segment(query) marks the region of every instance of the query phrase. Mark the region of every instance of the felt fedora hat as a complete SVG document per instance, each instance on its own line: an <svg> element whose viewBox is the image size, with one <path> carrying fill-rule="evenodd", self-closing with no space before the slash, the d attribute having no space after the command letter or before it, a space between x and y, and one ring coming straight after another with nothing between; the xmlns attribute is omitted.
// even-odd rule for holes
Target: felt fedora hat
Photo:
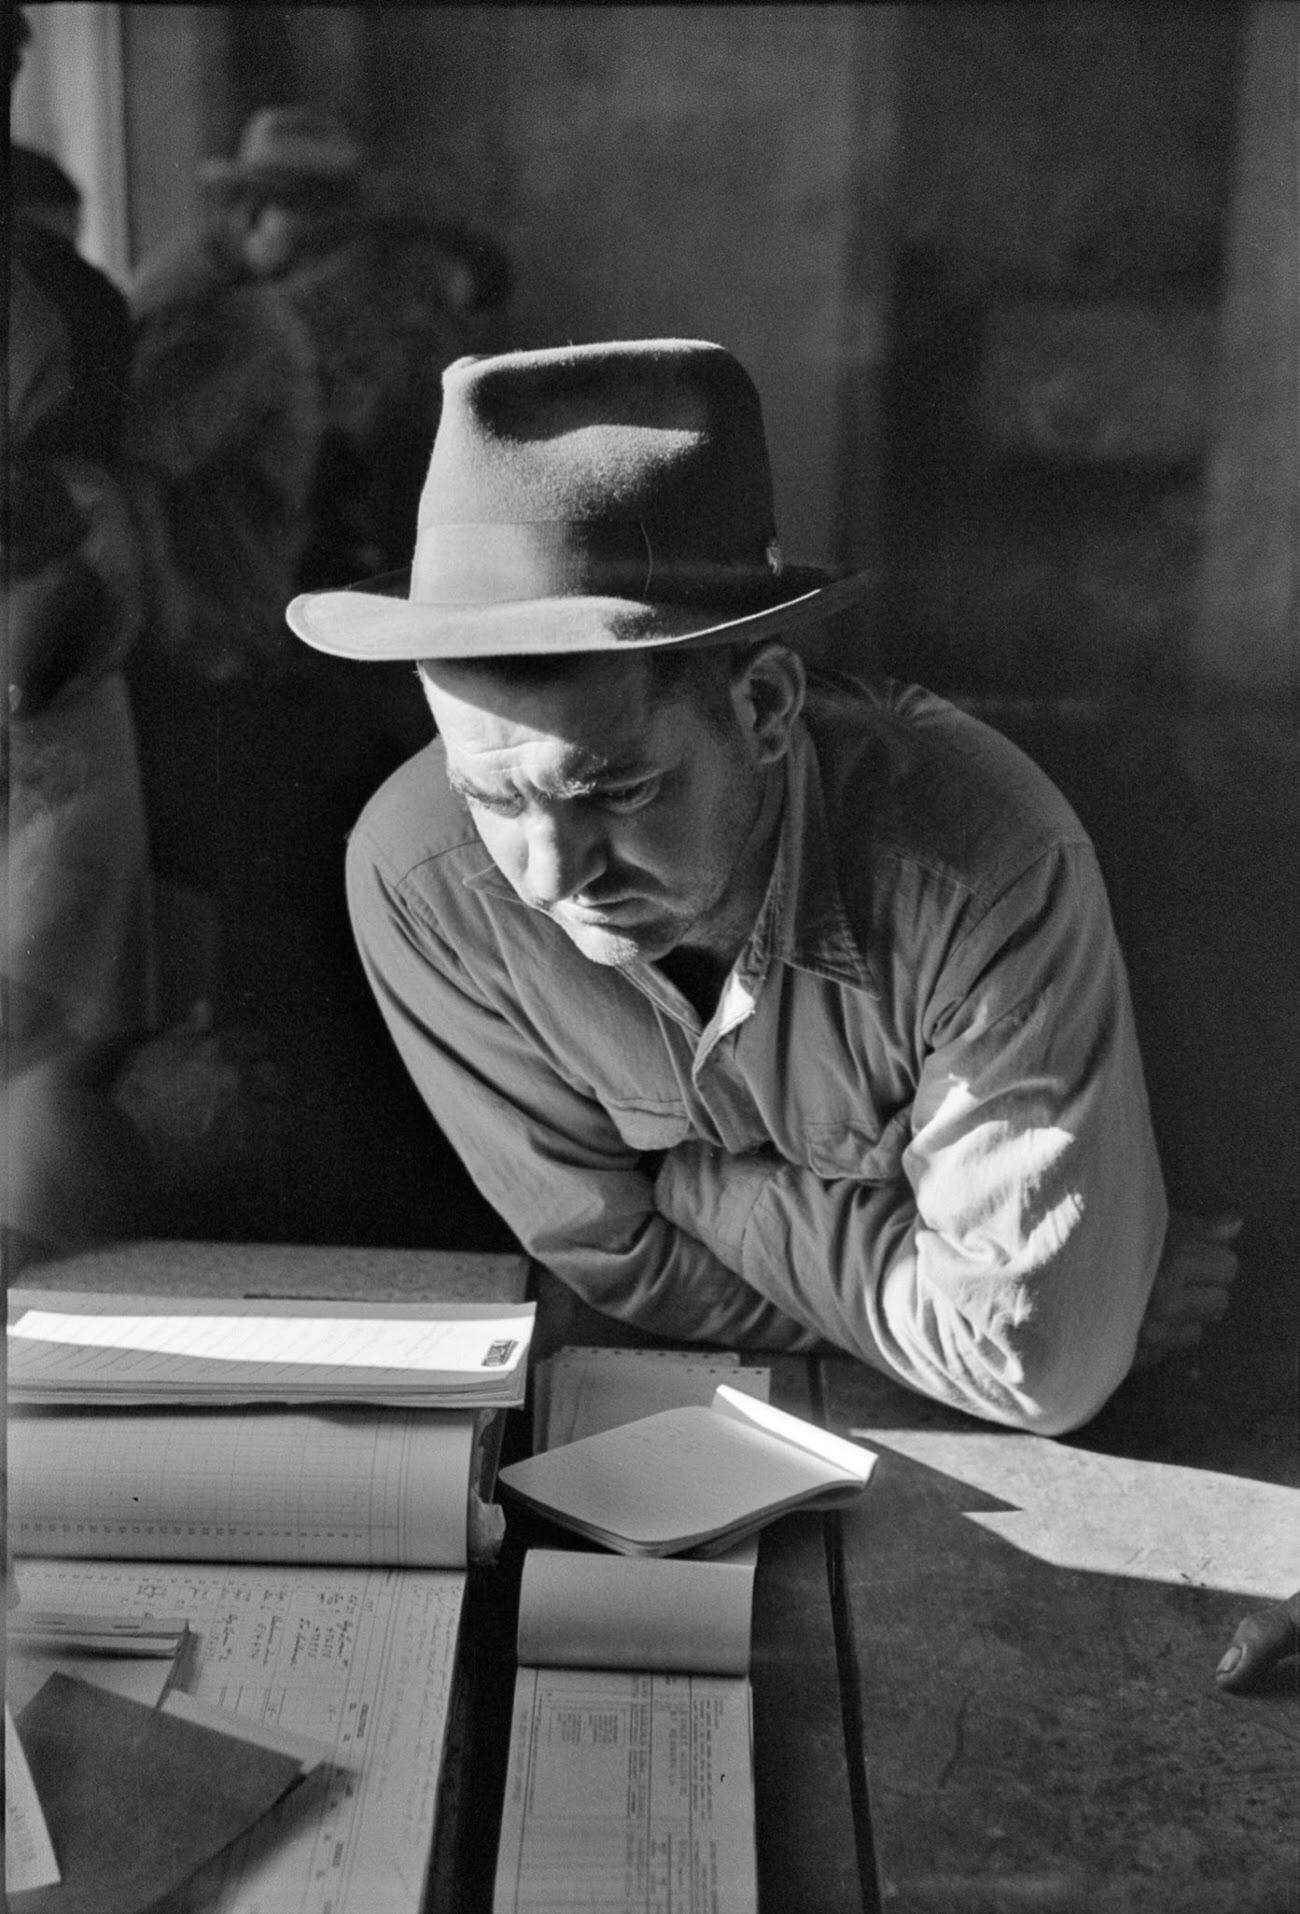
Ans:
<svg viewBox="0 0 1300 1914"><path fill-rule="evenodd" d="M865 594L870 575L786 564L777 543L770 474L758 393L734 355L712 343L666 339L584 345L460 359L444 372L442 409L420 507L411 569L350 588L299 595L287 610L295 634L320 651L360 660L464 658L712 644L756 638L820 620Z"/></svg>
<svg viewBox="0 0 1300 1914"><path fill-rule="evenodd" d="M209 159L200 166L200 177L210 185L232 189L255 188L288 189L319 185L350 186L359 183L365 166L361 145L337 116L328 110L304 106L262 108L250 116L243 130L235 157Z"/></svg>

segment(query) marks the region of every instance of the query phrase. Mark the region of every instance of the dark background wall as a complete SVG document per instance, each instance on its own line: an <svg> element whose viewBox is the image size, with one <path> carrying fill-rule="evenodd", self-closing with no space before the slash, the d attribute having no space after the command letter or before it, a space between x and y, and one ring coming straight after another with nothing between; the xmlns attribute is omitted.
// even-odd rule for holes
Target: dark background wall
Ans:
<svg viewBox="0 0 1300 1914"><path fill-rule="evenodd" d="M826 661L922 678L1016 734L1057 775L1099 841L1129 957L1170 1181L1183 1201L1239 1203L1288 1240L1300 1139L1294 952L1300 927L1298 767L1295 102L1300 10L1279 2L1254 6L1043 0L1025 5L638 7L123 7L133 242L138 255L192 220L197 157L231 149L252 107L303 98L341 109L384 164L406 168L432 201L496 234L519 270L502 345L671 331L721 338L749 363L765 396L784 541L792 556L874 563L882 584L868 616L822 636Z"/></svg>

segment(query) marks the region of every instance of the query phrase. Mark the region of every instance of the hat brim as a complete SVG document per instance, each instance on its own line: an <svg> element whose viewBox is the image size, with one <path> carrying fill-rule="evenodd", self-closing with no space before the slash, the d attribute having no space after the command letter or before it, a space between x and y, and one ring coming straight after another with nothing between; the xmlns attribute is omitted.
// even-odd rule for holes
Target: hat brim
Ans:
<svg viewBox="0 0 1300 1914"><path fill-rule="evenodd" d="M320 652L360 661L456 659L614 651L745 642L818 623L863 598L877 580L872 571L838 572L812 567L788 568L780 582L786 595L761 607L679 605L594 596L572 596L449 605L414 602L408 598L409 572L391 573L345 589L298 595L290 604L285 617L295 634Z"/></svg>

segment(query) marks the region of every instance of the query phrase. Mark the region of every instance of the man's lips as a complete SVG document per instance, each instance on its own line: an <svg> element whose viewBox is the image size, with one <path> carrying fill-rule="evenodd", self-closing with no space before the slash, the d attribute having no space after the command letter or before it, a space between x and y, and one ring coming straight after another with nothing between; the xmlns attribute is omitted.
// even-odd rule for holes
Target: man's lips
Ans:
<svg viewBox="0 0 1300 1914"><path fill-rule="evenodd" d="M621 921L630 916L644 915L649 905L648 900L638 895L624 895L619 897L594 899L584 897L566 899L556 908L584 923L598 924Z"/></svg>

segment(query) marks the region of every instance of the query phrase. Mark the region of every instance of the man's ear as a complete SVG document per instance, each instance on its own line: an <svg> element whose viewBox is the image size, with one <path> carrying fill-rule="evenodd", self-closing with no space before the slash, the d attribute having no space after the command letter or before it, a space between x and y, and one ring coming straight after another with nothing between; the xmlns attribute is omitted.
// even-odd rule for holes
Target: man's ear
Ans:
<svg viewBox="0 0 1300 1914"><path fill-rule="evenodd" d="M806 673L801 657L780 640L767 640L753 646L742 655L732 672L731 693L733 705L745 736L752 742L759 764L775 764L789 749L793 727L805 701Z"/></svg>

